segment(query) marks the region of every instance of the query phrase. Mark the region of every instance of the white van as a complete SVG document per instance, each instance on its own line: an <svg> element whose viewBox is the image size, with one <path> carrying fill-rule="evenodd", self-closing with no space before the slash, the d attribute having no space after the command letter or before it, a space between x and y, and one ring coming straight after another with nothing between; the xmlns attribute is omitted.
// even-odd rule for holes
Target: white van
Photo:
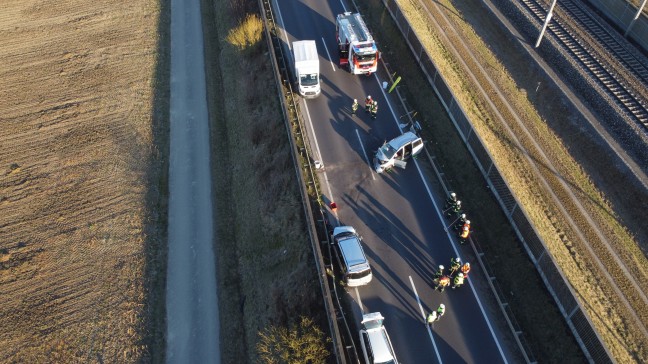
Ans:
<svg viewBox="0 0 648 364"><path fill-rule="evenodd" d="M388 334L383 324L384 317L379 312L363 314L362 327L360 331L360 342L365 361L367 364L398 364L395 353Z"/></svg>
<svg viewBox="0 0 648 364"><path fill-rule="evenodd" d="M306 40L302 41L292 42L295 67L295 76L297 80L299 93L304 97L309 98L317 97L320 93L319 57L317 52L316 43L314 40Z"/></svg>
<svg viewBox="0 0 648 364"><path fill-rule="evenodd" d="M373 160L374 168L377 173L381 173L386 170L390 169L395 166L402 168L406 168L406 164L405 160L420 153L423 149L423 140L413 132L409 131L393 139L379 148L375 155Z"/></svg>
<svg viewBox="0 0 648 364"><path fill-rule="evenodd" d="M333 247L333 253L337 261L344 278L344 282L350 287L355 287L368 284L372 279L372 272L367 258L362 247L362 240L353 227L349 226L342 226L334 228L332 241Z"/></svg>

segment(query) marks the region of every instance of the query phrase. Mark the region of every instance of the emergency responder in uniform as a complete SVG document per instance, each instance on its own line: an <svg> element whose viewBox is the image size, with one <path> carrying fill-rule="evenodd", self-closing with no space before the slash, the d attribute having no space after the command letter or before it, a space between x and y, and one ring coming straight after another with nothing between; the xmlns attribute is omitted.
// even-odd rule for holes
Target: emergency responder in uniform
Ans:
<svg viewBox="0 0 648 364"><path fill-rule="evenodd" d="M463 273L459 273L454 279L453 282L453 286L450 288L455 289L456 287L460 287L464 282L464 275Z"/></svg>
<svg viewBox="0 0 648 364"><path fill-rule="evenodd" d="M466 222L463 226L459 234L460 243L462 243L462 244L466 242L469 236L470 232L470 220L466 220Z"/></svg>
<svg viewBox="0 0 648 364"><path fill-rule="evenodd" d="M373 100L369 94L365 100L365 109L368 114L370 111L370 109L373 103Z"/></svg>
<svg viewBox="0 0 648 364"><path fill-rule="evenodd" d="M376 120L378 108L377 101L373 101L373 102L371 106L370 111L372 119Z"/></svg>
<svg viewBox="0 0 648 364"><path fill-rule="evenodd" d="M470 263L467 262L461 267L460 272L463 273L465 279L467 279L470 271L471 270Z"/></svg>
<svg viewBox="0 0 648 364"><path fill-rule="evenodd" d="M439 279L444 273L444 269L445 269L443 265L439 265L438 269L435 273L434 275L434 279Z"/></svg>
<svg viewBox="0 0 648 364"><path fill-rule="evenodd" d="M460 199L459 201L458 199L452 206L447 209L448 210L446 214L448 217L455 216L461 214L461 208L462 208Z"/></svg>
<svg viewBox="0 0 648 364"><path fill-rule="evenodd" d="M438 279L438 282L436 286L435 285L435 290L440 290L438 291L443 292L444 291L446 287L450 285L450 277L444 275Z"/></svg>
<svg viewBox="0 0 648 364"><path fill-rule="evenodd" d="M457 222L454 227L455 230L459 230L464 225L467 220L467 217L465 213L462 213L459 218Z"/></svg>
<svg viewBox="0 0 648 364"><path fill-rule="evenodd" d="M437 312L435 311L433 311L429 313L426 319L428 325L432 325L438 319Z"/></svg>
<svg viewBox="0 0 648 364"><path fill-rule="evenodd" d="M461 261L459 257L455 258L451 258L450 272L450 276L451 276L460 269L461 265Z"/></svg>
<svg viewBox="0 0 648 364"><path fill-rule="evenodd" d="M352 115L355 115L357 110L359 106L356 98L355 100L354 98L353 103L351 107L352 113Z"/></svg>
<svg viewBox="0 0 648 364"><path fill-rule="evenodd" d="M457 202L457 198L456 193L452 192L448 198L446 200L444 209L446 209L452 206Z"/></svg>
<svg viewBox="0 0 648 364"><path fill-rule="evenodd" d="M445 313L445 306L443 303L439 305L436 312L437 316L436 320L438 321Z"/></svg>

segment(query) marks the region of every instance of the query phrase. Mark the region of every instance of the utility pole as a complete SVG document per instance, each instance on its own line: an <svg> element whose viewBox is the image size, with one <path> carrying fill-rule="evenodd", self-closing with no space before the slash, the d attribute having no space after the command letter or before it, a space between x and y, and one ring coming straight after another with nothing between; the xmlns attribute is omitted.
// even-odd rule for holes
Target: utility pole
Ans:
<svg viewBox="0 0 648 364"><path fill-rule="evenodd" d="M627 37L630 31L634 24L641 14L643 10L643 9L648 1L648 0L643 0L643 1L633 19L626 30L624 34L624 37Z"/></svg>
<svg viewBox="0 0 648 364"><path fill-rule="evenodd" d="M534 48L538 48L545 32L548 25L553 15L553 10L557 2L557 0L553 0L549 10L548 10L545 22L544 23L541 31L537 41Z"/></svg>

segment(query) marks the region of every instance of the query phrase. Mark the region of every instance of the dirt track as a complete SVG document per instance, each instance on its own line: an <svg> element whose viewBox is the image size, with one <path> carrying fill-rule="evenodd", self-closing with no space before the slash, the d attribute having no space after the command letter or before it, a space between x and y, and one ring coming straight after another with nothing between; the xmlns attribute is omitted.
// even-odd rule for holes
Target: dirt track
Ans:
<svg viewBox="0 0 648 364"><path fill-rule="evenodd" d="M164 262L164 252L157 249L164 246L161 216L166 216L159 188L164 188L164 166L166 123L163 111L158 119L153 117L154 109L162 110L152 89L156 74L157 34L160 6L153 0L138 0L119 4L106 0L67 0L52 2L29 0L5 0L0 13L0 140L0 283L3 300L0 310L0 362L108 362L148 360L156 341L156 323L148 319L161 308L154 295L149 294L151 285L159 283L160 264Z"/></svg>

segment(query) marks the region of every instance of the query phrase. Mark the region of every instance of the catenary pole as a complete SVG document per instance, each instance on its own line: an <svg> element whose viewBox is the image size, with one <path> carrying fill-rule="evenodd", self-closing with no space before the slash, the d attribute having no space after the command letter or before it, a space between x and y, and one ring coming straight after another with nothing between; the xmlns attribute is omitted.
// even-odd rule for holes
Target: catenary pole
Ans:
<svg viewBox="0 0 648 364"><path fill-rule="evenodd" d="M553 15L553 10L557 2L557 0L553 0L549 10L548 10L545 22L544 23L541 31L537 41L534 48L538 48L545 32L548 25Z"/></svg>
<svg viewBox="0 0 648 364"><path fill-rule="evenodd" d="M643 1L633 19L628 26L624 34L624 37L627 37L632 28L634 24L641 14L648 0L643 0Z"/></svg>

